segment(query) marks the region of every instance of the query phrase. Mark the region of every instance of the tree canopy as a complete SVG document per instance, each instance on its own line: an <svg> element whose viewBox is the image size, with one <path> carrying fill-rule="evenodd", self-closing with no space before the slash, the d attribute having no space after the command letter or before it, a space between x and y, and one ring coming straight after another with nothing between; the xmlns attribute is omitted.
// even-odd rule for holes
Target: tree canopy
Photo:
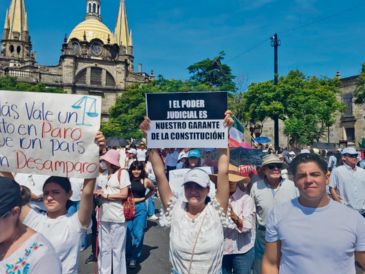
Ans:
<svg viewBox="0 0 365 274"><path fill-rule="evenodd" d="M190 78L191 81L198 81L196 82L207 84L213 87L217 88L222 91L236 91L236 86L234 82L235 77L232 73L231 68L227 65L222 63L222 62L226 54L223 51L219 53L220 54L212 59L207 58L189 66L187 69L192 76Z"/></svg>
<svg viewBox="0 0 365 274"><path fill-rule="evenodd" d="M244 100L244 107L246 115L251 122L262 122L267 118L273 119L277 117L284 120L285 126L284 133L289 136L291 144L310 144L320 139L328 128L334 124L336 111L342 110L343 106L337 99L336 96L339 91L339 81L335 79L321 79L314 77L307 77L299 71L295 70L280 78L277 86L271 81L251 84L246 93L243 94Z"/></svg>
<svg viewBox="0 0 365 274"><path fill-rule="evenodd" d="M121 136L125 138L139 138L143 136L139 129L139 125L142 121L146 113L145 93L164 92L177 92L200 91L217 91L218 89L209 85L195 81L169 80L164 79L161 75L158 79L149 83L136 85L129 87L124 91L122 95L118 97L115 105L111 108L108 122L102 123L102 131L107 137L112 136Z"/></svg>
<svg viewBox="0 0 365 274"><path fill-rule="evenodd" d="M362 65L362 70L357 81L355 92L355 103L357 104L361 104L365 103L365 64Z"/></svg>

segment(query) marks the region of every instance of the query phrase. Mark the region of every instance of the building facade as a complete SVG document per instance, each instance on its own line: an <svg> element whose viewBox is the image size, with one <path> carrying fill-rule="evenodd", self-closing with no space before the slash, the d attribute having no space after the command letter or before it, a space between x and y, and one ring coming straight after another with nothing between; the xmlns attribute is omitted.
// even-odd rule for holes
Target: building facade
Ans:
<svg viewBox="0 0 365 274"><path fill-rule="evenodd" d="M11 0L9 9L7 11L1 43L0 62L0 75L7 75L17 77L19 81L31 83L43 83L49 86L62 87L67 93L97 95L102 97L102 108L103 118L107 118L108 109L115 104L116 99L128 86L138 83L144 83L153 79L153 75L134 71L134 60L132 34L129 29L125 4L124 0L120 0L119 10L113 34L101 19L101 0L86 0L86 18L72 30L69 37L65 37L61 46L62 52L58 64L54 66L45 66L37 64L32 48L28 27L25 0Z"/></svg>

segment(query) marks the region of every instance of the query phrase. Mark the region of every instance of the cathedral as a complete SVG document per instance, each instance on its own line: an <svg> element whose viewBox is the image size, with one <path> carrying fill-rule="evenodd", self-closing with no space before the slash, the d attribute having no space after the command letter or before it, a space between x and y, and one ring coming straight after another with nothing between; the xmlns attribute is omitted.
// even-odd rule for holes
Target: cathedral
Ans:
<svg viewBox="0 0 365 274"><path fill-rule="evenodd" d="M69 37L65 37L61 46L62 52L58 64L54 66L46 66L40 65L36 62L35 55L32 51L32 44L28 27L25 0L11 0L6 16L1 43L0 64L0 76L7 75L16 77L19 81L31 83L43 83L48 86L59 87L63 88L65 92L72 94L84 94L101 96L103 119L107 118L108 109L115 104L116 99L128 86L138 83L144 83L152 80L154 76L141 72L134 72L134 62L132 34L129 29L125 4L124 0L120 0L119 10L114 32L113 34L101 19L101 0L86 0L86 15L84 20L71 31Z"/></svg>

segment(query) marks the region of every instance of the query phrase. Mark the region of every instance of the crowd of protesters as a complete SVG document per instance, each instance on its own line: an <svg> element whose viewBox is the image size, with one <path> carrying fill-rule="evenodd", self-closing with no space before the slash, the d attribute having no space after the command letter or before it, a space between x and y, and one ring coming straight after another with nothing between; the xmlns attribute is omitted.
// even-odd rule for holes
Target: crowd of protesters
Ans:
<svg viewBox="0 0 365 274"><path fill-rule="evenodd" d="M326 153L309 147L297 151L285 149L277 152L270 146L259 146L264 153L261 166L230 164L230 149L199 149L195 148L148 150L144 139L127 147L105 149L105 140L103 134L97 134L96 140L100 147L100 172L97 178L82 181L72 178L39 175L2 173L0 179L0 273L79 273L80 251L88 246L88 233L91 229L92 252L86 263L97 262L99 274L127 274L127 268L136 268L140 261L147 219L155 221L159 220L161 225L170 227L169 253L172 274L228 273L249 274L289 274L326 273L356 274L356 266L365 269L365 171L362 167L358 152L352 147ZM135 208L135 217L127 221L121 207L130 194L134 198ZM176 184L172 176L178 169L186 169L181 184ZM150 121L146 118L141 125L142 132L148 132ZM228 128L233 122L228 111L224 121ZM155 204L159 200L162 214L157 218Z"/></svg>

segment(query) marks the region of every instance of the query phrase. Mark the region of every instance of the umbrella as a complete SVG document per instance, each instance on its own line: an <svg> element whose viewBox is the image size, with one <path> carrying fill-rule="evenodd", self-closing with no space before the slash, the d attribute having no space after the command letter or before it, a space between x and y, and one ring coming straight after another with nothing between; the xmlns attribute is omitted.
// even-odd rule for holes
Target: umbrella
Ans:
<svg viewBox="0 0 365 274"><path fill-rule="evenodd" d="M236 166L243 165L250 165L261 166L262 162L262 158L265 154L265 153L258 149L250 149L241 147L239 148L234 148L230 150L230 163Z"/></svg>
<svg viewBox="0 0 365 274"><path fill-rule="evenodd" d="M261 136L256 138L255 137L254 142L261 144L266 144L271 142L271 139L269 137Z"/></svg>

